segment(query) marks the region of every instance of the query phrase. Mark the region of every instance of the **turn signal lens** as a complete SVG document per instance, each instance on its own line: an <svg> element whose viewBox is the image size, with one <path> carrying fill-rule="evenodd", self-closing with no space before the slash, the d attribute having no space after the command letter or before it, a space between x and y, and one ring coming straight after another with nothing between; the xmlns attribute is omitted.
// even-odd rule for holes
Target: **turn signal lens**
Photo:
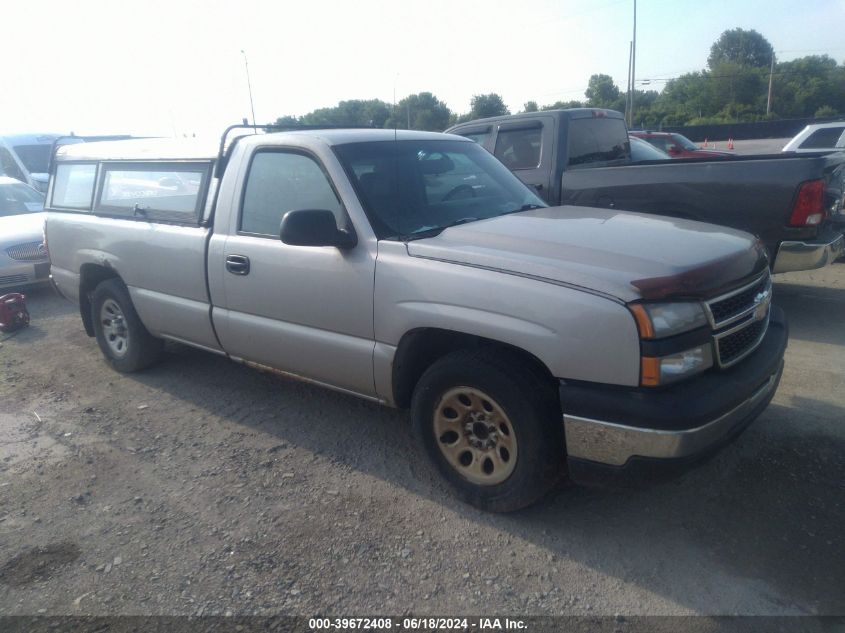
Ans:
<svg viewBox="0 0 845 633"><path fill-rule="evenodd" d="M660 359L656 358L643 357L641 360L641 384L644 386L658 386L660 383Z"/></svg>
<svg viewBox="0 0 845 633"><path fill-rule="evenodd" d="M641 338L648 339L654 337L654 331L649 316L642 304L632 304L629 307L634 316L639 332Z"/></svg>

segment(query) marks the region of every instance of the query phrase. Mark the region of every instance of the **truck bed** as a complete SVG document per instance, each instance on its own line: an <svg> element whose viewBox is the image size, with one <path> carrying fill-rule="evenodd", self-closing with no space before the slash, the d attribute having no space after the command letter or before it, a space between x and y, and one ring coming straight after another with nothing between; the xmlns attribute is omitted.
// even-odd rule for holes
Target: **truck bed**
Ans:
<svg viewBox="0 0 845 633"><path fill-rule="evenodd" d="M761 238L773 257L778 243L783 240L813 239L818 233L818 227L792 227L788 225L797 186L803 182L823 177L827 180L831 205L842 188L845 155L808 155L773 154L769 155L741 156L728 159L676 159L668 161L650 161L616 166L572 168L562 172L560 195L562 203L625 209L710 222L752 232Z"/></svg>

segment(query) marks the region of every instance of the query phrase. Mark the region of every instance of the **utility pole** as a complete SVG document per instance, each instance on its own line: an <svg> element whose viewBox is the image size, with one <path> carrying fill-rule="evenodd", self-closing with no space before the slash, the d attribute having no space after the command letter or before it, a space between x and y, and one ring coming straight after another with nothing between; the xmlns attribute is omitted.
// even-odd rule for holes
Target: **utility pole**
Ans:
<svg viewBox="0 0 845 633"><path fill-rule="evenodd" d="M773 78L773 73L774 69L775 59L774 51L772 51L769 82L768 87L767 110L766 114L769 115L771 111L772 96Z"/></svg>
<svg viewBox="0 0 845 633"><path fill-rule="evenodd" d="M635 85L636 44L636 36L637 30L636 26L637 8L637 0L634 0L633 4L634 8L633 21L633 37L631 45L631 83L629 127L633 127L634 117Z"/></svg>
<svg viewBox="0 0 845 633"><path fill-rule="evenodd" d="M245 51L241 49L244 59L249 94L250 104L252 116L253 126L257 125L256 124L256 120L254 110L253 98L252 94L250 77L248 67L248 62L247 57Z"/></svg>
<svg viewBox="0 0 845 633"><path fill-rule="evenodd" d="M633 40L629 44L629 59L627 80L626 99L626 107L625 111L626 117L626 121L629 121L631 102L631 93L632 89L631 76L631 68L633 52Z"/></svg>

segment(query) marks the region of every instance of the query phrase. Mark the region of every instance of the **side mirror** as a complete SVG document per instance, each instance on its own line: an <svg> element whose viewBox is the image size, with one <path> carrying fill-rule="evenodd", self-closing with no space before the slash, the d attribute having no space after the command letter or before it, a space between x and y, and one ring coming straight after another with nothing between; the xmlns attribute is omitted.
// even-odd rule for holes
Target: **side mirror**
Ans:
<svg viewBox="0 0 845 633"><path fill-rule="evenodd" d="M280 237L282 242L289 245L306 246L331 246L343 249L352 248L357 245L357 237L354 233L338 229L336 223L334 214L330 210L316 209L301 209L287 212L283 217L280 228Z"/></svg>
<svg viewBox="0 0 845 633"><path fill-rule="evenodd" d="M667 152L671 155L676 155L681 153L680 149L676 145L672 145L667 148Z"/></svg>

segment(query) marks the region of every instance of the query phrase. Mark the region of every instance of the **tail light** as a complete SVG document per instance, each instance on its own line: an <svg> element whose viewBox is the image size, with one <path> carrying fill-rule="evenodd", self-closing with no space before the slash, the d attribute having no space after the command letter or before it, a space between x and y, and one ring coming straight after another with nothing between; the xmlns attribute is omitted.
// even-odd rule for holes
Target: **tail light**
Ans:
<svg viewBox="0 0 845 633"><path fill-rule="evenodd" d="M790 226L801 227L819 225L825 217L824 203L825 185L824 180L810 180L801 184L796 197L789 222Z"/></svg>

